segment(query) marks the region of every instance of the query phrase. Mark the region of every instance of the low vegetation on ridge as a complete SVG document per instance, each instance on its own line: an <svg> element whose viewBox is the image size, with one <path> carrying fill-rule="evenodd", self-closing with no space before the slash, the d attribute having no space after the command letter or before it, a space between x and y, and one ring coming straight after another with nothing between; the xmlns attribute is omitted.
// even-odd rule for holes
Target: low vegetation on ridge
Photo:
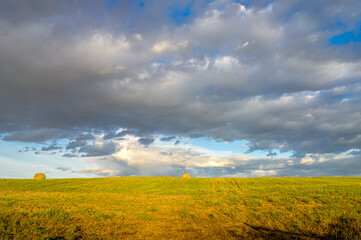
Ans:
<svg viewBox="0 0 361 240"><path fill-rule="evenodd" d="M318 178L209 178L138 177L119 177L115 178L24 180L0 179L0 239L361 239L361 178L338 178L334 177Z"/></svg>

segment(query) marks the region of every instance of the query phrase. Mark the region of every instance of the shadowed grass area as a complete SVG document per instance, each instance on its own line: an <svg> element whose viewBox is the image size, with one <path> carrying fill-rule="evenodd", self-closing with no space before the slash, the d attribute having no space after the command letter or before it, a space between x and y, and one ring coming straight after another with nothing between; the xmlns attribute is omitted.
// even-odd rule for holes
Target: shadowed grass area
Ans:
<svg viewBox="0 0 361 240"><path fill-rule="evenodd" d="M361 239L361 178L253 178L249 179L231 178L208 178L138 177L119 177L115 178L26 180L16 180L4 179L0 180L0 239L208 239Z"/></svg>

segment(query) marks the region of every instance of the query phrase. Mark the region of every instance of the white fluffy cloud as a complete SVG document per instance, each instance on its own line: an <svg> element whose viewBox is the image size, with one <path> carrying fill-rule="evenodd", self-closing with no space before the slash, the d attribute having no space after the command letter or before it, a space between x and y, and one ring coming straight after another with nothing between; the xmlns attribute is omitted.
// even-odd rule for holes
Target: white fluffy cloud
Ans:
<svg viewBox="0 0 361 240"><path fill-rule="evenodd" d="M177 43L172 43L168 41L162 41L152 46L151 51L156 52L154 53L172 52L182 51L186 49L188 47L189 43L188 41L185 41Z"/></svg>

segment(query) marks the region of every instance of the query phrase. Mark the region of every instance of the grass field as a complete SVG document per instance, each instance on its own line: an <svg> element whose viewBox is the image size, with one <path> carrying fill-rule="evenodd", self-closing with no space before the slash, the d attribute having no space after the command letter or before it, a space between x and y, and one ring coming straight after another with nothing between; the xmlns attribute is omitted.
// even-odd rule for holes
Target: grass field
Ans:
<svg viewBox="0 0 361 240"><path fill-rule="evenodd" d="M119 177L113 178L34 180L22 180L0 179L0 239L361 239L361 178L251 178L247 179L235 178L194 178L186 179L170 177Z"/></svg>

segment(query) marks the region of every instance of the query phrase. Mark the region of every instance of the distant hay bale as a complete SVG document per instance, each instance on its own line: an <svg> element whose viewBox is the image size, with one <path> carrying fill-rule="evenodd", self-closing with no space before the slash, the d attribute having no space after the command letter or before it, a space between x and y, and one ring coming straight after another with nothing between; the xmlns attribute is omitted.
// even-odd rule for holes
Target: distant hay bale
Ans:
<svg viewBox="0 0 361 240"><path fill-rule="evenodd" d="M34 179L46 179L46 175L43 173L37 173L34 175Z"/></svg>
<svg viewBox="0 0 361 240"><path fill-rule="evenodd" d="M190 174L186 173L182 175L182 178L190 178Z"/></svg>

